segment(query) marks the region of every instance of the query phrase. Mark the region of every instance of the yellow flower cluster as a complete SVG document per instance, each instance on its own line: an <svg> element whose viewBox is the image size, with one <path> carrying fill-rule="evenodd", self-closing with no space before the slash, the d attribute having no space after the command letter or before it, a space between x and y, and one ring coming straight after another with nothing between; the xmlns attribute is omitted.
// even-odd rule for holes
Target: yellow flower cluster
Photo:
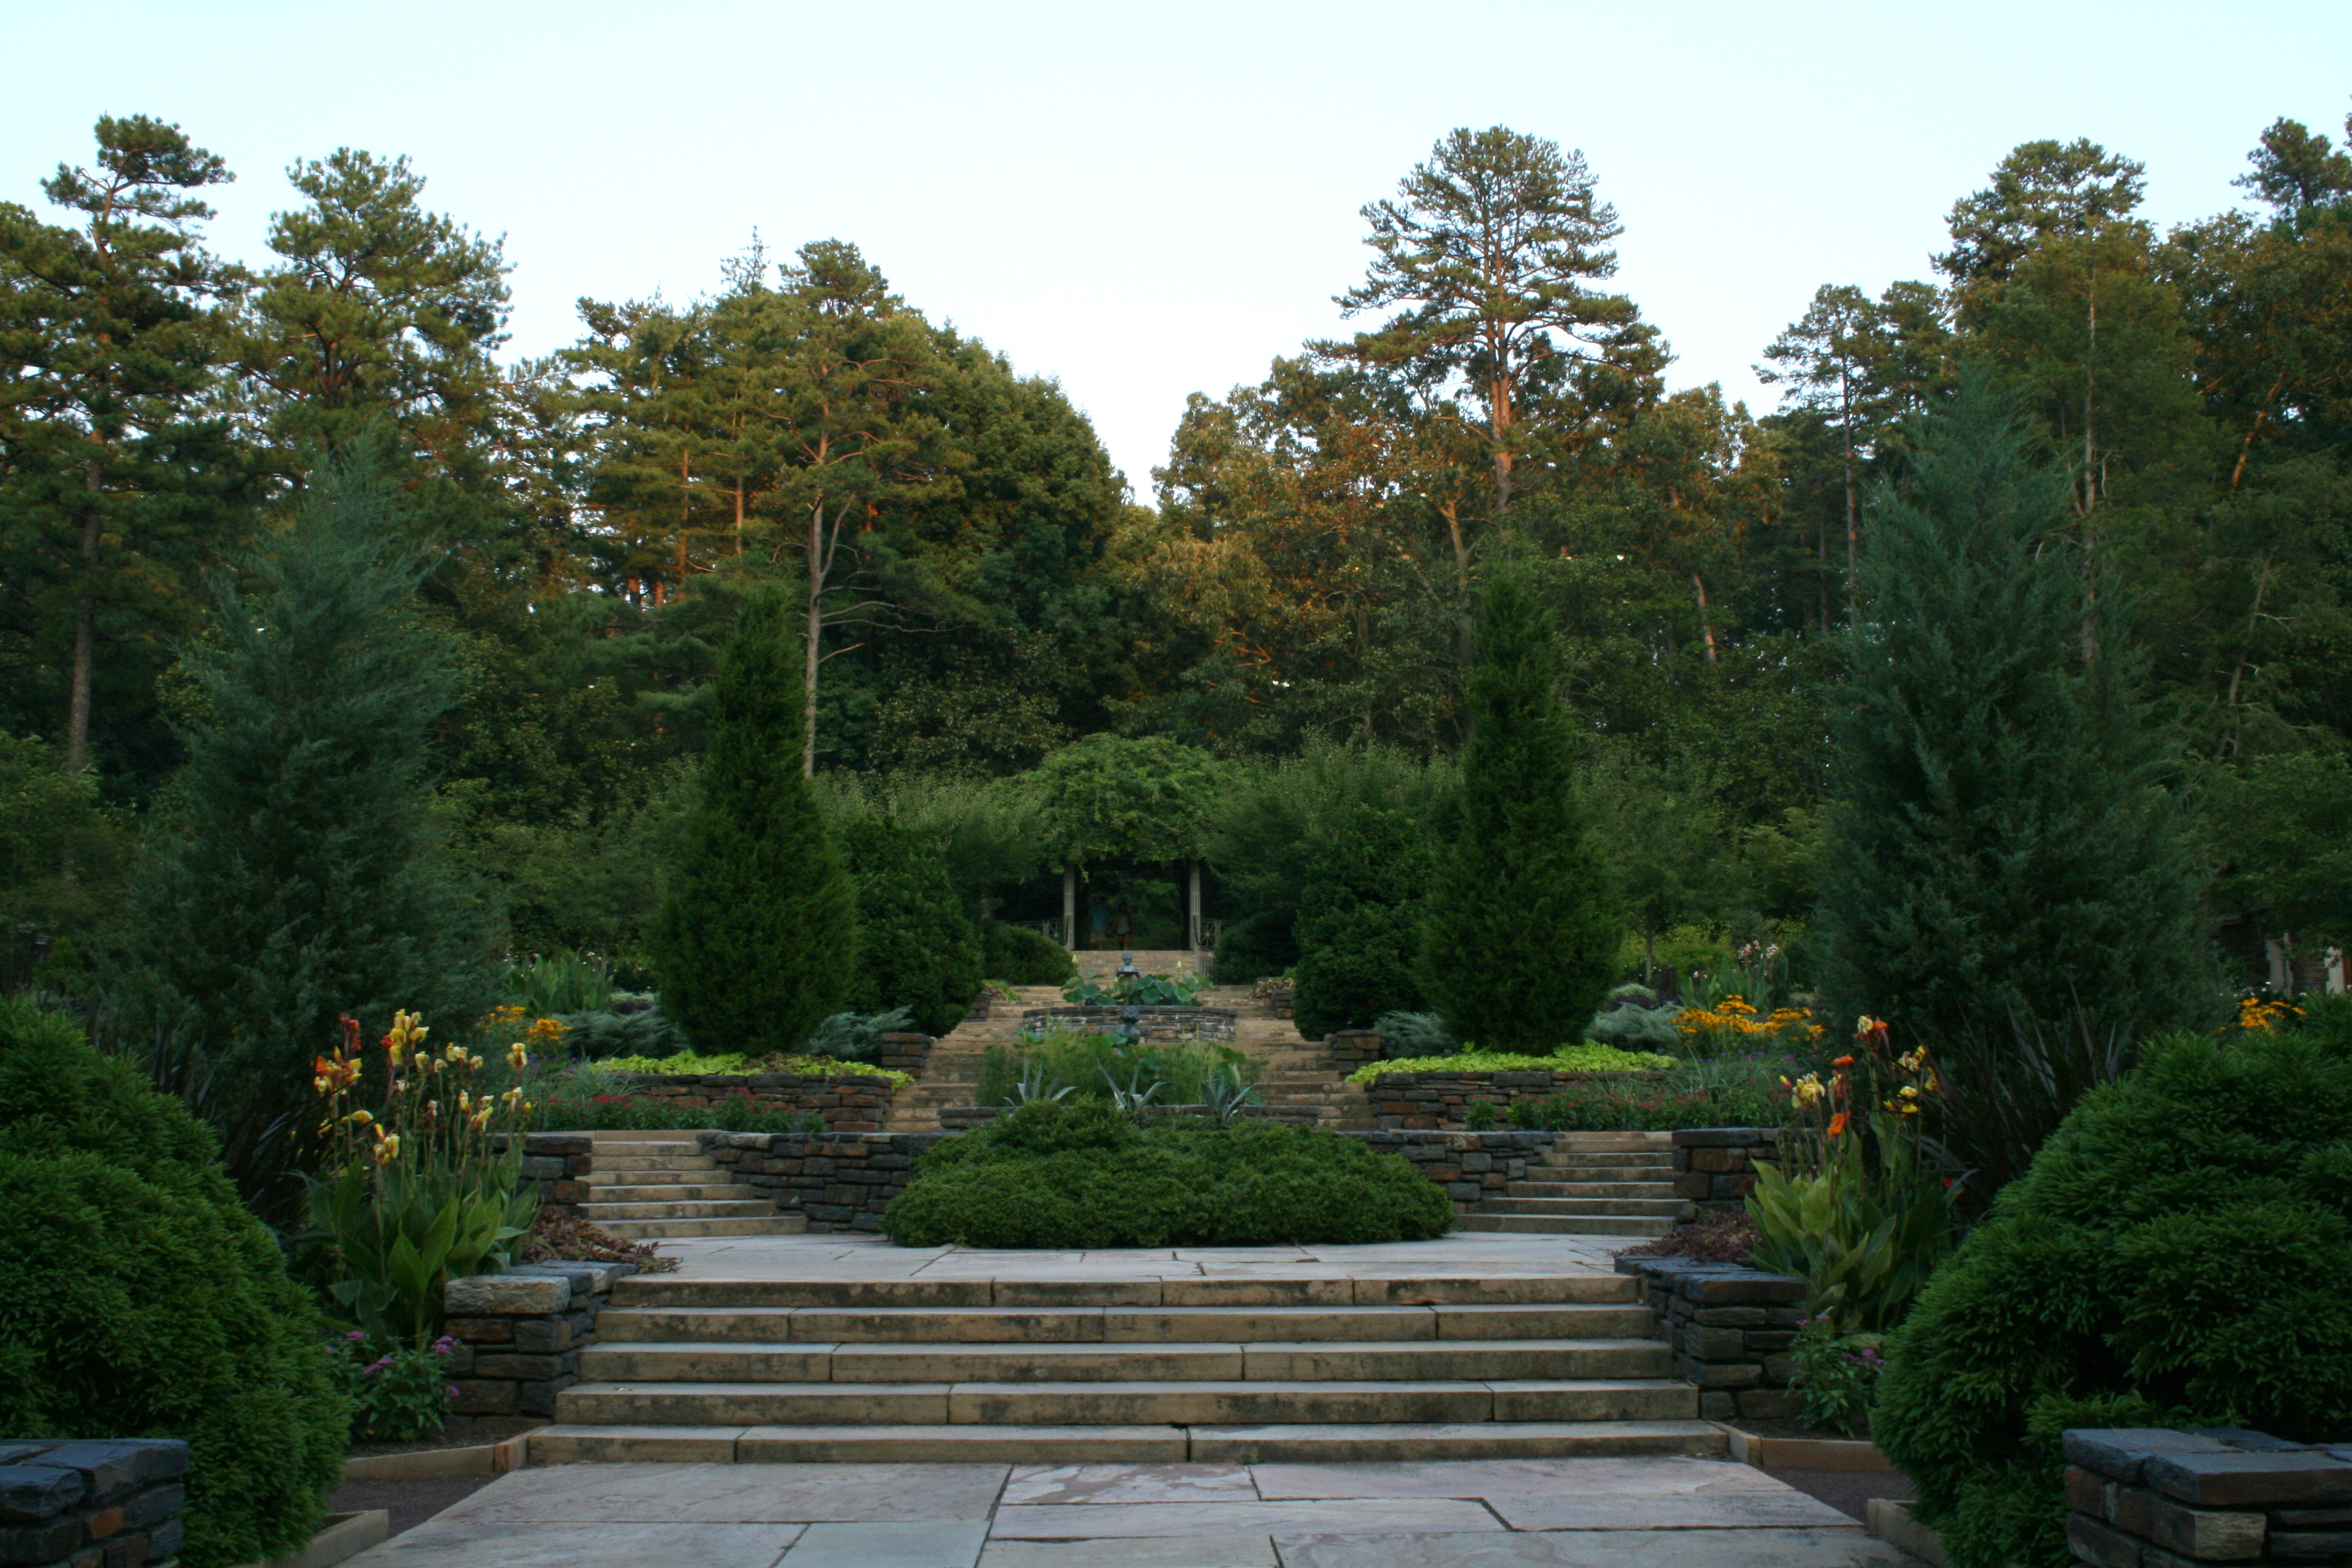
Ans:
<svg viewBox="0 0 2352 1568"><path fill-rule="evenodd" d="M1823 1033L1809 1009L1782 1007L1764 1016L1742 995L1735 994L1723 998L1712 1007L1687 1007L1675 1016L1675 1028L1686 1037L1722 1034L1746 1037L1769 1037L1799 1042L1817 1041Z"/></svg>
<svg viewBox="0 0 2352 1568"><path fill-rule="evenodd" d="M342 1047L332 1056L315 1059L313 1087L327 1106L319 1133L333 1142L335 1163L344 1167L364 1161L379 1170L404 1156L463 1163L488 1157L494 1122L502 1110L519 1130L533 1110L520 1086L498 1094L475 1095L467 1085L485 1064L483 1057L452 1042L436 1054L425 1044L428 1031L419 1016L402 1010L382 1039L387 1067L386 1099L382 1116L364 1106L341 1109L365 1078L357 1021L345 1017ZM507 1060L519 1075L528 1064L527 1047L520 1040L508 1048Z"/></svg>
<svg viewBox="0 0 2352 1568"><path fill-rule="evenodd" d="M2275 999L2267 1000L2247 995L2239 1001L2236 1026L2242 1030L2271 1032L2285 1018L2302 1016L2305 1010L2285 1001Z"/></svg>

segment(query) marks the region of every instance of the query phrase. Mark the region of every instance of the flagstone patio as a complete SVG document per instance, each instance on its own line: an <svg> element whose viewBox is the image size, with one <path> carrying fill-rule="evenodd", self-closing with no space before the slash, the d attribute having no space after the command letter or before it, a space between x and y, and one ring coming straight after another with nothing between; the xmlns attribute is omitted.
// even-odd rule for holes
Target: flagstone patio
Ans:
<svg viewBox="0 0 2352 1568"><path fill-rule="evenodd" d="M352 1560L355 1568L1892 1568L1913 1562L1836 1510L1753 1468L1727 1461L1667 1458L1303 1465L601 1464L511 1472L428 1522Z"/></svg>

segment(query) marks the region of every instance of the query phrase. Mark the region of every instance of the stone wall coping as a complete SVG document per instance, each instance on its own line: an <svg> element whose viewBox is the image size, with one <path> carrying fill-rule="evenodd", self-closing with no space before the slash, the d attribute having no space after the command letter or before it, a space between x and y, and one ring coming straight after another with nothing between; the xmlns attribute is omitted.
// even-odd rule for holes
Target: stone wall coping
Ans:
<svg viewBox="0 0 2352 1568"><path fill-rule="evenodd" d="M1453 1082L1494 1085L1497 1087L1535 1087L1563 1082L1633 1079L1662 1079L1669 1076L1665 1069L1635 1068L1624 1069L1423 1069L1377 1073L1371 1081L1374 1087L1396 1086L1401 1087Z"/></svg>
<svg viewBox="0 0 2352 1568"><path fill-rule="evenodd" d="M1783 1130L1771 1128L1714 1128L1675 1130L1672 1142L1677 1147L1731 1147L1751 1145L1777 1144Z"/></svg>

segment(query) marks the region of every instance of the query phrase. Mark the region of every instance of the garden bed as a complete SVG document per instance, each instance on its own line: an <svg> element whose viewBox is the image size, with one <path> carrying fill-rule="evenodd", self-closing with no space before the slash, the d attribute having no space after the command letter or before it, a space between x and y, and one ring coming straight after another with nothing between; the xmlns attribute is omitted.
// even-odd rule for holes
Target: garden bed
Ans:
<svg viewBox="0 0 2352 1568"><path fill-rule="evenodd" d="M630 1096L677 1111L711 1109L736 1110L761 1116L821 1116L828 1129L838 1131L881 1131L897 1083L887 1075L846 1073L806 1076L787 1074L630 1075L626 1080Z"/></svg>
<svg viewBox="0 0 2352 1568"><path fill-rule="evenodd" d="M1573 1086L1601 1082L1664 1086L1669 1075L1662 1071L1563 1071L1529 1069L1481 1071L1379 1071L1365 1087L1376 1123L1382 1130L1451 1130L1463 1128L1472 1107L1483 1101L1496 1108L1495 1113L1507 1119L1519 1104L1553 1099Z"/></svg>

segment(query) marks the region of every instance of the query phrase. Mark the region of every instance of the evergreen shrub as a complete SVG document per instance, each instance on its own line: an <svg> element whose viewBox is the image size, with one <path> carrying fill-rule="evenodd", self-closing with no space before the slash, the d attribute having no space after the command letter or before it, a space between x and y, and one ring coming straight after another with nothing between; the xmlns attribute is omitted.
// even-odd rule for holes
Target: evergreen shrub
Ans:
<svg viewBox="0 0 2352 1568"><path fill-rule="evenodd" d="M1414 966L1421 938L1423 899L1428 886L1430 854L1424 827L1398 811L1361 806L1340 816L1316 853L1295 927L1301 956L1296 969L1293 1018L1301 1036L1318 1040L1334 1029L1369 1027L1384 1013L1418 1011L1423 1005Z"/></svg>
<svg viewBox="0 0 2352 1568"><path fill-rule="evenodd" d="M1427 901L1421 968L1423 987L1454 1035L1499 1049L1539 1048L1582 1033L1611 988L1623 925L1575 788L1569 713L1555 693L1558 662L1553 626L1521 571L1499 574L1485 592L1476 636L1477 663L1467 681L1472 731L1462 751L1462 826L1439 864Z"/></svg>
<svg viewBox="0 0 2352 1568"><path fill-rule="evenodd" d="M0 1000L0 1434L26 1438L179 1436L192 1445L183 1563L212 1568L293 1552L307 1543L341 1475L348 1412L330 1376L322 1322L310 1295L289 1279L273 1236L245 1208L217 1159L212 1134L176 1100L154 1090L127 1062L91 1051L72 1021L20 1001Z"/></svg>
<svg viewBox="0 0 2352 1568"><path fill-rule="evenodd" d="M1432 1238L1450 1230L1454 1216L1450 1198L1403 1159L1323 1131L1258 1121L1228 1126L1173 1121L1143 1126L1107 1105L1038 1101L1021 1107L976 1131L943 1140L922 1158L914 1180L884 1214L882 1227L899 1245L1064 1248L1361 1243Z"/></svg>
<svg viewBox="0 0 2352 1568"><path fill-rule="evenodd" d="M664 1007L700 1049L761 1052L798 1049L822 1020L841 1009L856 977L855 892L841 868L802 763L806 721L800 656L780 598L762 594L745 603L716 680L714 720L683 853L655 938Z"/></svg>
<svg viewBox="0 0 2352 1568"><path fill-rule="evenodd" d="M872 1014L903 1007L911 1013L913 1028L933 1036L944 1035L961 1021L984 980L981 942L949 877L946 862L937 847L920 834L878 816L851 824L842 833L843 847L856 895L858 970L851 993L851 1007Z"/></svg>
<svg viewBox="0 0 2352 1568"><path fill-rule="evenodd" d="M450 637L424 623L414 601L430 561L396 550L415 527L388 485L362 466L327 470L299 508L291 530L213 584L215 602L205 636L183 652L185 762L165 792L131 885L131 936L103 984L110 1011L133 1040L171 1034L184 1061L184 1089L215 1131L247 1195L284 1196L284 1162L310 1119L310 1060L339 1037L338 1016L352 1013L374 1035L402 1005L457 1026L487 1011L496 994L491 925L448 854L429 770L435 725L454 700Z"/></svg>
<svg viewBox="0 0 2352 1568"><path fill-rule="evenodd" d="M1219 938L1213 963L1213 981L1220 985L1244 984L1291 971L1300 955L1293 927L1296 917L1292 910L1263 911L1227 926Z"/></svg>
<svg viewBox="0 0 2352 1568"><path fill-rule="evenodd" d="M1058 985L1077 973L1075 960L1062 944L1035 929L991 921L984 931L984 958L987 975L1018 986Z"/></svg>
<svg viewBox="0 0 2352 1568"><path fill-rule="evenodd" d="M1938 1273L1892 1338L1872 1429L1883 1450L1917 1486L1917 1510L1962 1568L2011 1562L2035 1568L2068 1563L2058 1437L2067 1426L2239 1426L2303 1441L2352 1436L2352 1005L2330 1000L2290 1032L2163 1038L2126 1077L2090 1090Z"/></svg>

